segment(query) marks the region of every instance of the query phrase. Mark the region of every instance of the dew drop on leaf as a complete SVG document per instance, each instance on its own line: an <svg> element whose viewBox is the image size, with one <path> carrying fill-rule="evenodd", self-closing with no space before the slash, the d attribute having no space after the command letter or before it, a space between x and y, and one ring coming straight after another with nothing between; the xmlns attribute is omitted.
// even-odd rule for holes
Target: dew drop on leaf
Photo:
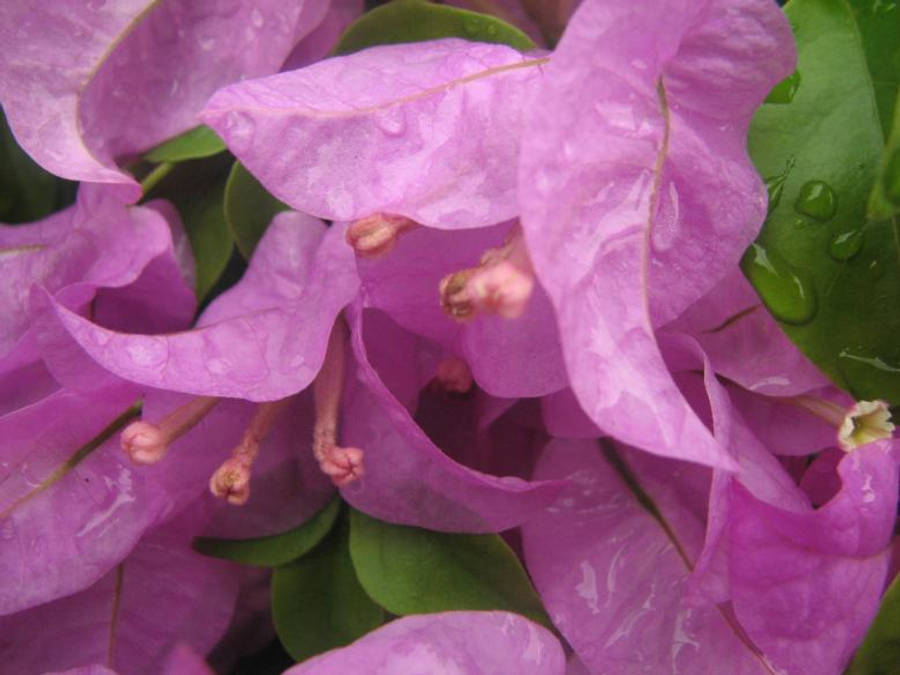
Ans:
<svg viewBox="0 0 900 675"><path fill-rule="evenodd" d="M821 221L827 221L835 215L837 208L837 196L834 190L825 182L818 180L813 180L804 184L800 191L795 204L795 211Z"/></svg>
<svg viewBox="0 0 900 675"><path fill-rule="evenodd" d="M799 88L802 79L800 72L795 70L792 74L777 84L770 92L765 101L766 103L787 104L791 102L795 96Z"/></svg>
<svg viewBox="0 0 900 675"><path fill-rule="evenodd" d="M852 230L836 235L829 245L829 255L836 260L841 261L845 261L854 257L861 249L864 238L864 232L861 230Z"/></svg>
<svg viewBox="0 0 900 675"><path fill-rule="evenodd" d="M754 244L746 251L742 267L767 307L776 318L786 323L801 325L812 320L817 310L817 299L815 289L809 280L773 251L768 251L758 244Z"/></svg>

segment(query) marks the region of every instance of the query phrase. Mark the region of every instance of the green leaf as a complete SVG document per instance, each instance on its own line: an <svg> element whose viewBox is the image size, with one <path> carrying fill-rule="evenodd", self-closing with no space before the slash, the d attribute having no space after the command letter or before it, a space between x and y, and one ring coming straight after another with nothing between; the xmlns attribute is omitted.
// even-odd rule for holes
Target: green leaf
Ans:
<svg viewBox="0 0 900 675"><path fill-rule="evenodd" d="M224 207L226 220L239 250L245 259L249 260L257 244L262 237L274 216L290 207L271 195L253 175L239 162L235 162L228 179L225 190L225 200Z"/></svg>
<svg viewBox="0 0 900 675"><path fill-rule="evenodd" d="M164 142L144 154L144 160L156 163L165 162L177 162L208 157L220 153L226 149L226 145L212 129L204 125L200 125Z"/></svg>
<svg viewBox="0 0 900 675"><path fill-rule="evenodd" d="M357 580L348 548L347 524L345 519L324 541L307 555L289 565L275 569L271 589L273 616L277 634L288 653L298 661L330 649L346 645L382 624L385 618L383 610L370 599Z"/></svg>
<svg viewBox="0 0 900 675"><path fill-rule="evenodd" d="M234 540L200 537L194 539L193 546L197 551L206 555L231 560L243 564L275 567L287 564L308 553L330 532L340 511L341 499L336 497L310 519L293 529L276 535L239 540Z"/></svg>
<svg viewBox="0 0 900 675"><path fill-rule="evenodd" d="M223 208L226 178L232 161L229 156L224 154L203 159L186 161L173 165L171 170L152 187L146 195L146 199L161 197L170 200L179 211L190 241L195 261L196 279L195 289L199 302L203 300L213 287L227 266L233 247L232 237L226 223Z"/></svg>
<svg viewBox="0 0 900 675"><path fill-rule="evenodd" d="M855 15L844 0L794 0L785 8L795 30L802 80L789 104L763 105L752 122L749 141L751 156L770 187L770 214L756 243L749 249L741 265L765 304L801 350L836 382L859 398L881 398L900 403L900 313L896 309L900 304L900 251L894 223L867 219L867 198L875 179L883 141L875 97Z"/></svg>
<svg viewBox="0 0 900 675"><path fill-rule="evenodd" d="M8 125L4 114L0 108L0 222L9 224L30 222L41 219L60 209L74 201L76 183L61 179L43 169L19 146Z"/></svg>
<svg viewBox="0 0 900 675"><path fill-rule="evenodd" d="M452 37L458 37L472 41L505 44L521 51L527 51L536 47L533 41L518 29L495 17L419 0L396 0L364 14L345 31L334 50L335 54L347 54L377 45L416 42Z"/></svg>
<svg viewBox="0 0 900 675"><path fill-rule="evenodd" d="M900 103L894 107L893 129L885 147L876 180L869 198L868 207L868 214L870 218L877 219L897 218L900 213ZM898 93L898 102L900 102L900 93Z"/></svg>
<svg viewBox="0 0 900 675"><path fill-rule="evenodd" d="M849 675L896 675L900 661L900 575L898 575L888 589L884 597L878 614L870 627L863 643L857 652L848 671Z"/></svg>
<svg viewBox="0 0 900 675"><path fill-rule="evenodd" d="M552 629L551 624L527 575L514 553L498 535L452 534L390 524L353 510L351 514L350 551L359 580L366 592L379 604L393 614L402 615L459 610L505 610L519 613Z"/></svg>
<svg viewBox="0 0 900 675"><path fill-rule="evenodd" d="M875 0L847 0L856 22L858 37L864 52L869 73L869 78L874 94L884 137L887 138L890 132L900 81L900 12L895 1Z"/></svg>

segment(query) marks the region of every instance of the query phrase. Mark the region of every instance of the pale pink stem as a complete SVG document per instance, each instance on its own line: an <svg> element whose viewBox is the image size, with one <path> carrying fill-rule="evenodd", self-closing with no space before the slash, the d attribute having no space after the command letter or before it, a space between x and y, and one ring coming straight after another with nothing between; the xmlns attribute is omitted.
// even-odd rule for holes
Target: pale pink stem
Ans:
<svg viewBox="0 0 900 675"><path fill-rule="evenodd" d="M313 385L316 418L313 433L313 453L323 472L330 476L336 485L342 486L354 480L363 474L363 451L357 448L342 448L337 445L337 433L346 366L346 344L348 337L348 328L340 317L335 323L329 338L325 360Z"/></svg>
<svg viewBox="0 0 900 675"><path fill-rule="evenodd" d="M292 397L259 404L250 423L244 432L240 443L232 450L231 457L224 462L210 478L210 490L214 496L226 499L230 504L239 505L246 503L250 495L250 481L253 465L259 453L260 444L269 432L277 417L290 402Z"/></svg>
<svg viewBox="0 0 900 675"><path fill-rule="evenodd" d="M123 430L120 437L121 447L129 456L133 462L140 464L152 464L158 462L166 453L171 443L186 433L204 418L221 399L214 397L195 397L185 404L177 408L156 424L143 420L133 422Z"/></svg>

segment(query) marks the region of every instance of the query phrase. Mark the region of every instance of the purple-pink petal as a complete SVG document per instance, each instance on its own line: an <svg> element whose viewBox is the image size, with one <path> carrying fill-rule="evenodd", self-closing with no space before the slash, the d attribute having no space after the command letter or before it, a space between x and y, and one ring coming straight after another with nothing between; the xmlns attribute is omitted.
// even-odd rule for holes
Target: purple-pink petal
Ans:
<svg viewBox="0 0 900 675"><path fill-rule="evenodd" d="M347 647L336 649L308 660L286 671L284 675L344 675L348 673L406 674L417 673L463 673L473 675L513 672L525 675L564 675L565 659L561 645L549 631L516 614L496 611L492 612L450 612L435 614L407 616L393 621L361 638Z"/></svg>
<svg viewBox="0 0 900 675"><path fill-rule="evenodd" d="M544 59L527 57L506 46L448 39L431 42L382 46L326 60L303 69L227 86L214 95L200 117L223 137L230 149L273 194L296 209L333 220L355 220L379 211L403 215L427 226L449 229L478 227L502 222L516 215L516 164L523 111L533 92Z"/></svg>
<svg viewBox="0 0 900 675"><path fill-rule="evenodd" d="M877 610L890 558L890 546L897 505L897 449L891 441L880 441L857 449L845 456L838 468L843 485L833 499L816 511L788 512L759 501L738 484L732 488L733 519L730 535L730 560L734 612L749 636L764 651L774 667L799 675L842 672Z"/></svg>
<svg viewBox="0 0 900 675"><path fill-rule="evenodd" d="M232 614L237 591L236 570L228 563L199 555L190 549L190 538L196 527L196 516L181 517L147 535L128 558L88 589L53 602L1 619L0 657L10 672L37 673L102 662L122 675L159 672L168 651L177 642L184 642L199 653L208 652L225 630Z"/></svg>
<svg viewBox="0 0 900 675"><path fill-rule="evenodd" d="M54 307L63 325L93 359L120 377L154 387L202 395L229 396L257 401L283 398L304 389L313 379L323 360L328 336L337 313L355 294L358 284L351 251L336 228L325 230L320 222L298 213L282 213L275 220L257 250L244 280L210 306L194 330L166 335L123 334L97 326L57 303Z"/></svg>
<svg viewBox="0 0 900 675"><path fill-rule="evenodd" d="M361 448L365 453L365 475L341 490L345 499L359 509L384 520L442 531L493 532L505 530L524 522L555 499L561 486L554 482L530 482L514 477L495 477L458 464L439 450L412 418L408 410L391 393L368 360L363 335L365 315L378 310L363 310L356 306L351 322L353 354L356 360L356 369L348 369L342 428L342 444Z"/></svg>
<svg viewBox="0 0 900 675"><path fill-rule="evenodd" d="M552 441L539 462L535 477L541 479L568 478L571 483L557 504L523 526L523 542L527 567L553 621L591 672L639 673L648 672L694 672L765 673L763 665L733 629L725 616L715 606L692 603L686 591L691 566L703 543L703 522L694 502L710 472L703 468L619 448L620 454L664 518L668 532L638 501L594 441Z"/></svg>
<svg viewBox="0 0 900 675"><path fill-rule="evenodd" d="M707 294L692 304L674 321L666 326L663 330L685 332L697 339L711 360L716 371L749 391L771 396L787 396L799 394L827 385L827 379L786 336L762 303L740 270L736 268Z"/></svg>
<svg viewBox="0 0 900 675"><path fill-rule="evenodd" d="M763 187L746 154L744 140L750 114L770 88L793 68L790 29L779 9L767 0L663 3L639 12L632 5L600 0L586 0L573 17L549 65L525 127L520 171L522 222L537 274L556 308L573 389L591 419L606 432L649 451L717 466L730 466L729 460L687 405L668 374L656 343L653 328L676 316L730 270L759 227L765 212ZM712 106L707 114L697 109L703 77L733 84L726 106ZM710 26L729 29L720 39L709 40Z"/></svg>
<svg viewBox="0 0 900 675"><path fill-rule="evenodd" d="M284 3L274 0L239 3L216 0L200 6L185 0L126 0L108 6L69 2L46 9L40 2L6 3L0 13L0 39L8 47L0 63L0 97L17 140L37 162L53 173L76 180L126 184L129 201L140 196L140 188L129 175L117 169L116 162L198 124L197 113L214 90L231 82L276 72L299 39L316 27L328 6L326 1Z"/></svg>
<svg viewBox="0 0 900 675"><path fill-rule="evenodd" d="M96 581L128 554L142 533L165 513L166 501L151 488L144 473L131 465L119 448L116 436L96 449L73 467L76 453L137 399L137 389L119 384L116 388L80 394L61 390L43 400L0 418L0 428L4 439L0 479L0 573L6 581L0 588L0 614L7 614L72 593Z"/></svg>

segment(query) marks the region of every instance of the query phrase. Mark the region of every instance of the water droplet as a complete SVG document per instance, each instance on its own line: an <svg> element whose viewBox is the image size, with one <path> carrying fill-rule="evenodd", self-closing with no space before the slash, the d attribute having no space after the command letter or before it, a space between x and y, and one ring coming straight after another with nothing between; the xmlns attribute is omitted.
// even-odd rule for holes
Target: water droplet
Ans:
<svg viewBox="0 0 900 675"><path fill-rule="evenodd" d="M866 269L868 276L871 281L876 281L880 279L883 275L884 270L882 266L878 260L872 260Z"/></svg>
<svg viewBox="0 0 900 675"><path fill-rule="evenodd" d="M854 257L861 249L864 238L864 232L861 230L853 230L836 235L829 245L829 254L835 259L839 261L845 261Z"/></svg>
<svg viewBox="0 0 900 675"><path fill-rule="evenodd" d="M251 22L254 27L258 29L263 27L265 22L264 18L262 14L258 9L254 8L251 14Z"/></svg>
<svg viewBox="0 0 900 675"><path fill-rule="evenodd" d="M817 309L817 301L815 289L811 282L773 251L768 251L758 244L752 244L745 254L742 262L742 266L749 279L765 304L775 317L785 323L800 325L807 323L815 316Z"/></svg>
<svg viewBox="0 0 900 675"><path fill-rule="evenodd" d="M487 35L491 37L495 37L498 34L498 30L495 24L489 24L486 29Z"/></svg>
<svg viewBox="0 0 900 675"><path fill-rule="evenodd" d="M786 163L783 171L779 174L770 177L765 180L765 184L768 196L768 202L767 217L776 209L780 202L783 191L784 184L788 176L794 165L795 161L792 156Z"/></svg>
<svg viewBox="0 0 900 675"><path fill-rule="evenodd" d="M765 103L786 104L791 102L798 91L802 78L800 72L796 70L792 74L780 82L773 88L765 99Z"/></svg>
<svg viewBox="0 0 900 675"><path fill-rule="evenodd" d="M886 198L893 204L900 206L900 148L894 150L886 162L882 179L882 185Z"/></svg>
<svg viewBox="0 0 900 675"><path fill-rule="evenodd" d="M835 215L837 208L837 196L833 189L825 182L818 180L812 180L803 185L795 203L795 209L800 213L821 221L827 221Z"/></svg>
<svg viewBox="0 0 900 675"><path fill-rule="evenodd" d="M387 134L393 136L401 135L406 129L406 121L405 114L402 108L394 106L386 109L377 115L376 122L381 130Z"/></svg>

